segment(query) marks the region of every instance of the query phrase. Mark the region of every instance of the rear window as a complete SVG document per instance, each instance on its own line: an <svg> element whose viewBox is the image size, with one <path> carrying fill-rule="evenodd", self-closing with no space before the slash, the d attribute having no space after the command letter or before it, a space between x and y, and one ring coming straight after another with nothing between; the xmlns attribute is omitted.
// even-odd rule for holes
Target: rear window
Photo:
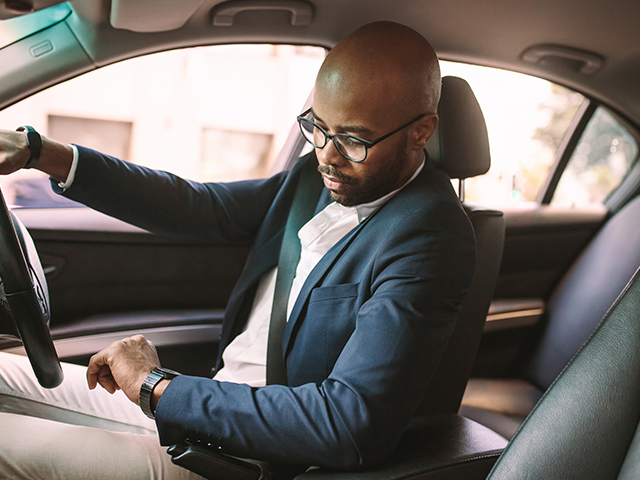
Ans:
<svg viewBox="0 0 640 480"><path fill-rule="evenodd" d="M442 61L442 75L454 75L466 79L475 93L486 120L491 150L491 169L486 175L465 180L466 200L501 206L510 204L535 201L554 163L560 145L581 105L585 98L580 94L542 79L498 69Z"/></svg>
<svg viewBox="0 0 640 480"><path fill-rule="evenodd" d="M572 154L554 193L551 204L567 206L602 204L621 183L637 162L638 154L638 146L636 140L630 133L613 115L600 106L594 113L582 134L578 143Z"/></svg>
<svg viewBox="0 0 640 480"><path fill-rule="evenodd" d="M442 74L462 77L468 81L480 104L486 120L491 150L491 168L488 174L465 180L466 200L504 208L508 206L540 201L550 193L541 191L546 187L556 165L565 165L560 160L564 145L575 145L567 152L570 158L552 195L551 205L577 207L602 205L621 184L636 164L638 156L638 145L635 137L618 119L603 107L586 108L590 101L575 91L542 79L498 69L442 61ZM580 138L579 142L568 142L583 115L590 115L594 112L583 131L575 131Z"/></svg>

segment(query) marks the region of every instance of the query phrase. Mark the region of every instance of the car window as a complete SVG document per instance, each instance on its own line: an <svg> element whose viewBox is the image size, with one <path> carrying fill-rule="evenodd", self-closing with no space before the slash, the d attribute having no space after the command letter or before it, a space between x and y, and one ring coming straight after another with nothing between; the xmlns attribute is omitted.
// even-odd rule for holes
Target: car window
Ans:
<svg viewBox="0 0 640 480"><path fill-rule="evenodd" d="M442 62L442 74L459 76L467 80L476 96L485 116L489 138L491 154L491 168L488 174L465 180L466 200L501 206L516 203L535 201L553 165L560 145L585 98L580 94L542 79L498 69L450 62Z"/></svg>
<svg viewBox="0 0 640 480"><path fill-rule="evenodd" d="M0 112L0 125L7 129L24 124L31 124L43 134L60 141L87 146L134 163L173 172L183 177L199 181L229 181L267 176L298 114L304 106L326 51L322 48L279 45L225 45L193 48L164 52L128 60L99 69L36 94ZM15 206L30 207L54 207L75 205L50 191L46 176L37 171L23 170L0 180L7 202Z"/></svg>
<svg viewBox="0 0 640 480"><path fill-rule="evenodd" d="M621 182L634 165L638 157L638 146L635 139L624 126L602 107L598 107L584 130L576 147L571 156L554 193L551 203L556 205L571 206L602 204Z"/></svg>
<svg viewBox="0 0 640 480"><path fill-rule="evenodd" d="M183 177L201 181L227 181L268 176L296 116L302 109L326 51L316 47L260 45L229 45L181 49L131 59L97 70L43 91L0 112L0 125L6 128L29 123L44 134L61 141L88 146L131 162L173 172ZM554 163L560 147L585 99L582 95L542 79L498 69L450 62L441 62L443 75L455 75L466 79L473 89L484 112L490 141L492 167L486 175L466 180L466 200L500 206L536 201ZM619 184L637 157L637 144L625 128L601 107L589 123L553 196L553 205L576 205L602 202ZM57 207L78 205L51 192L46 176L36 171L24 170L0 179L5 196L11 205L25 207Z"/></svg>

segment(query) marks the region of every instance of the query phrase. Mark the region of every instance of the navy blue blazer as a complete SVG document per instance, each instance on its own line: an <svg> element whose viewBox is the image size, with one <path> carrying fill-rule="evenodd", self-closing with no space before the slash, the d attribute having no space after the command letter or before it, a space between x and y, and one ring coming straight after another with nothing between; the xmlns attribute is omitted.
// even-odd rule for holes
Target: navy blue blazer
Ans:
<svg viewBox="0 0 640 480"><path fill-rule="evenodd" d="M441 357L471 283L475 259L475 244L472 229L446 174L428 164L416 178L374 214L340 240L317 264L302 288L286 327L283 344L289 386L274 385L260 388L182 375L171 382L158 403L156 417L161 444L170 445L187 437L205 440L236 456L307 465L352 468L370 464L391 453L420 402ZM220 243L254 242L248 263L231 296L225 315L221 346L227 345L244 327L259 278L276 265L285 224L303 161L316 162L314 155L304 157L292 170L267 179L218 184L200 184L117 160L82 147L74 184L65 192L68 197L153 232Z"/></svg>

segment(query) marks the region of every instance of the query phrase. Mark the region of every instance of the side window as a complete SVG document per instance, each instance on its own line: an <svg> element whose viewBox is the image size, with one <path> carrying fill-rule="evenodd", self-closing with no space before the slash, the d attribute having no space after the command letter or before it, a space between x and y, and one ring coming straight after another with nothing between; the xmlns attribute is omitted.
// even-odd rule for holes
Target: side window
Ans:
<svg viewBox="0 0 640 480"><path fill-rule="evenodd" d="M26 124L32 125L43 134L60 141L86 146L134 163L169 171L196 181L229 181L267 176L309 94L326 50L316 47L257 45L230 45L192 48L165 52L132 59L99 69L36 94L0 112L0 124L5 128ZM30 207L70 206L71 202L50 192L46 176L36 171L24 170L0 180L7 201L15 206Z"/></svg>
<svg viewBox="0 0 640 480"><path fill-rule="evenodd" d="M604 108L598 107L584 131L560 179L551 202L553 205L572 206L595 204L602 204L607 198L620 184L626 175L634 165L638 157L638 145L634 137L609 113Z"/></svg>

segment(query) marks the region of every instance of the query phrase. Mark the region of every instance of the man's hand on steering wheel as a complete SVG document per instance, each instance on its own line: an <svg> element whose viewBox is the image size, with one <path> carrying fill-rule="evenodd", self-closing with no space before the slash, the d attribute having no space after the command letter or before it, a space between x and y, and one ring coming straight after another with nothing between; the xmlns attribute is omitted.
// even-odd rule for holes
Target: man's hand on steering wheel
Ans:
<svg viewBox="0 0 640 480"><path fill-rule="evenodd" d="M34 244L27 230L15 215L8 209L0 193L0 275L5 303L1 325L3 329L0 333L19 334L38 380L43 387L52 388L60 384L63 378L60 365L48 327L49 316L48 293L45 276ZM0 130L0 174L10 174L26 166L27 163L60 181L66 180L73 160L73 147L48 140L38 134L34 129L21 127L21 131Z"/></svg>
<svg viewBox="0 0 640 480"><path fill-rule="evenodd" d="M27 143L25 134L22 132L14 131L0 130L0 175L6 175L12 173L24 167L30 156L30 152Z"/></svg>
<svg viewBox="0 0 640 480"><path fill-rule="evenodd" d="M27 163L31 155L30 149L27 143L27 138L24 131L4 130L0 130L0 175L7 175L23 168ZM73 158L73 151L71 146L59 143L42 136L42 144L39 161L34 168L43 171L57 181L63 182L67 179Z"/></svg>

